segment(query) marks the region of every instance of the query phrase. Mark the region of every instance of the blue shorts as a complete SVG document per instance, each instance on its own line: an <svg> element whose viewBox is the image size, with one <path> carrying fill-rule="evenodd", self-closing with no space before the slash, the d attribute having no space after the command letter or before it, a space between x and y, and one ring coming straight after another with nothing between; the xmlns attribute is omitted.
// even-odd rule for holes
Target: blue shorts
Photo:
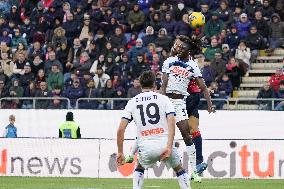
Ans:
<svg viewBox="0 0 284 189"><path fill-rule="evenodd" d="M199 118L198 108L199 106L200 99L201 94L199 93L191 93L186 99L186 106L188 117L193 116L197 118Z"/></svg>

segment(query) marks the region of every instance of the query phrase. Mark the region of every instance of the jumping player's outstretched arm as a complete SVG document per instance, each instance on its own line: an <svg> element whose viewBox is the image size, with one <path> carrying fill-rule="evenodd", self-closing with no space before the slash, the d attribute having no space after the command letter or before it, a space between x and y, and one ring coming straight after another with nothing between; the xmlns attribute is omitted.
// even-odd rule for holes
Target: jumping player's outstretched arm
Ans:
<svg viewBox="0 0 284 189"><path fill-rule="evenodd" d="M208 112L211 113L213 112L214 114L215 110L212 105L211 97L208 89L206 86L203 78L196 78L196 82L199 88L200 88L204 95L205 100L206 99L208 107Z"/></svg>

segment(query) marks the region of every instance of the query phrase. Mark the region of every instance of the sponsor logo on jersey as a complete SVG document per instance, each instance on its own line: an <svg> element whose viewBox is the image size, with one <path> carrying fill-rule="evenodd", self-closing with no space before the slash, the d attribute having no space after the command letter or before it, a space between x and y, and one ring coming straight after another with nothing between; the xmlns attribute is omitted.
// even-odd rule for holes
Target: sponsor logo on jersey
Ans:
<svg viewBox="0 0 284 189"><path fill-rule="evenodd" d="M141 135L144 136L149 136L161 134L165 132L163 128L154 128L156 129L152 129L141 131Z"/></svg>

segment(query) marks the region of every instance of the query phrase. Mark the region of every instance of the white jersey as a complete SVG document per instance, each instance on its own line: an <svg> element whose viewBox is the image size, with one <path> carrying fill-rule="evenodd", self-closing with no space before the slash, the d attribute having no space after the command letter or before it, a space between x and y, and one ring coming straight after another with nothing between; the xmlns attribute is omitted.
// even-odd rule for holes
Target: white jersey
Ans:
<svg viewBox="0 0 284 189"><path fill-rule="evenodd" d="M152 91L150 92L144 92L137 95L130 100L127 104L125 108L123 113L122 118L127 119L130 123L133 119L137 127L137 137L139 141L146 139L156 139L160 137L168 137L168 129L167 116L170 114L175 114L174 108L169 98L161 94Z"/></svg>
<svg viewBox="0 0 284 189"><path fill-rule="evenodd" d="M191 60L190 59L187 63L181 60L176 56L173 57L173 56L166 59L163 64L162 71L164 73L168 74L168 82L166 90L166 93L172 93L181 94L187 96L188 94L187 90L189 82L193 78L203 77L197 63L195 61Z"/></svg>

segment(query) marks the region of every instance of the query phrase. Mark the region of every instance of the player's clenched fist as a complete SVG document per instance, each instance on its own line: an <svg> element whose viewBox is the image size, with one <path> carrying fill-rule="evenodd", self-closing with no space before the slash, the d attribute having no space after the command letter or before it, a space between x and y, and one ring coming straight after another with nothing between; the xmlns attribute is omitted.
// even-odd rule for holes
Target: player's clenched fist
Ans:
<svg viewBox="0 0 284 189"><path fill-rule="evenodd" d="M125 159L124 154L120 153L118 153L116 163L117 161L117 165L118 167L124 165L125 163Z"/></svg>

